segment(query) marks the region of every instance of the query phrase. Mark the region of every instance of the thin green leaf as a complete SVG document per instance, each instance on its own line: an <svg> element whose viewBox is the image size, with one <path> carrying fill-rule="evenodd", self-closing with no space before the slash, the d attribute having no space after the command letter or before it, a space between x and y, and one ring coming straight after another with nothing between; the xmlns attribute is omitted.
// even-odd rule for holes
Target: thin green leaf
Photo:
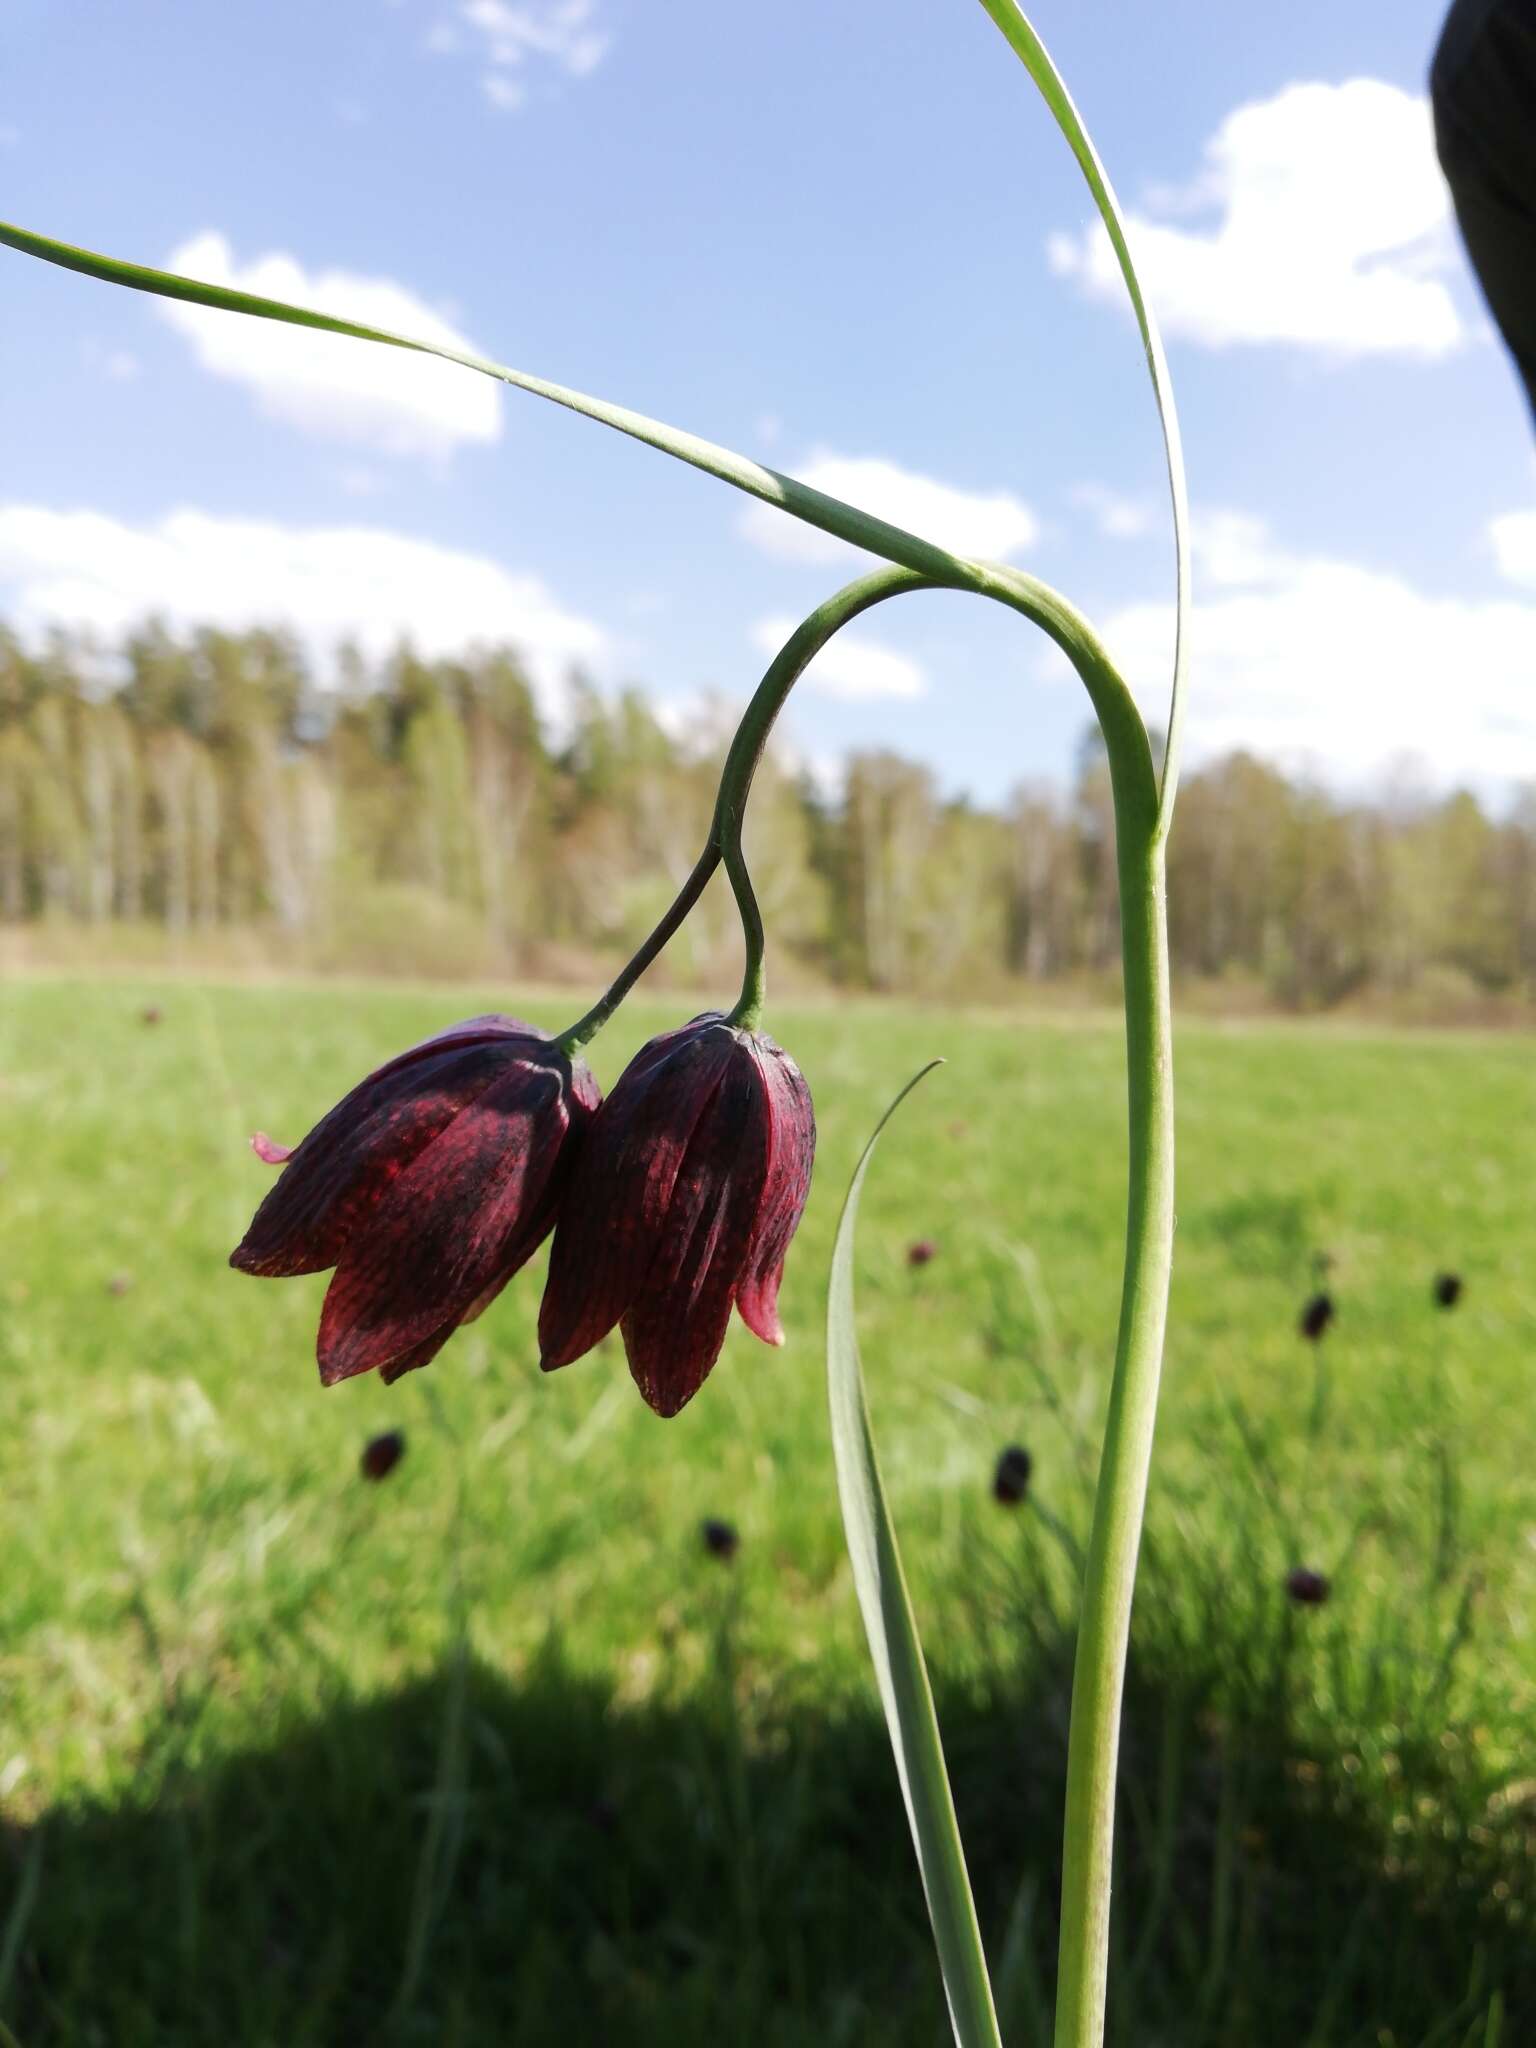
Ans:
<svg viewBox="0 0 1536 2048"><path fill-rule="evenodd" d="M1172 506L1176 555L1176 634L1173 678L1157 825L1158 836L1167 834L1177 785L1182 728L1191 583L1187 489L1180 431L1169 371L1156 321L1145 299L1127 241L1123 217L1106 172L1067 89L1041 39L1015 0L981 0L981 4L1028 70L1080 166L1112 244L1141 333L1161 423Z"/></svg>
<svg viewBox="0 0 1536 2048"><path fill-rule="evenodd" d="M855 1329L853 1261L858 1200L876 1142L896 1108L939 1060L917 1074L887 1110L858 1163L844 1207L833 1252L828 1309L828 1380L833 1444L841 1505L852 1569L929 1909L955 2038L962 2048L1002 2048L921 1642L905 1583L870 1426Z"/></svg>
<svg viewBox="0 0 1536 2048"><path fill-rule="evenodd" d="M0 222L0 244L90 277L154 295L438 357L551 401L673 456L801 520L889 560L951 582L956 576L968 581L975 565L886 521L711 442L641 414L476 355L296 305L124 261L58 241L10 223Z"/></svg>

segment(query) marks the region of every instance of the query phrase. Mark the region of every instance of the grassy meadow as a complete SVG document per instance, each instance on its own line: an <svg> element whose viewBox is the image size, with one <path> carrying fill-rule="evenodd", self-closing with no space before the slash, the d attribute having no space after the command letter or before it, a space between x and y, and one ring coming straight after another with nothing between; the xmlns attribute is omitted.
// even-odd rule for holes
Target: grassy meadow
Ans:
<svg viewBox="0 0 1536 2048"><path fill-rule="evenodd" d="M885 1140L861 1220L860 1331L875 1423L927 1643L1010 2048L1046 2042L1075 1579L1116 1317L1124 1170L1121 1028L1113 1016L1019 1018L833 1002L769 1012L812 1084L822 1131L816 1181L785 1286L786 1349L771 1353L738 1328L699 1399L671 1424L642 1407L617 1346L541 1377L533 1334L543 1257L424 1374L319 1390L312 1341L324 1279L253 1282L224 1263L270 1177L245 1144L255 1127L291 1143L367 1068L433 1028L491 1006L564 1025L582 1003L400 987L13 980L0 1001L0 2009L4 2048L301 2048L301 2044L939 2044L946 2024L922 1903L844 1560L828 1444L820 1329L831 1234L855 1156L887 1100L928 1056L948 1055ZM1168 1367L1126 1713L1111 2038L1129 2048L1510 2048L1536 2038L1536 1268L1530 1256L1536 1061L1529 1039L1198 1023L1179 1036L1180 1203ZM604 1081L679 1004L633 1000L592 1050ZM991 1496L997 1452L1014 1442L1032 1453L1030 1497L1012 1509ZM358 1476L364 1442L399 1427L406 1455L379 1484ZM1321 1345L1298 1335L1298 1313L1320 1284L1339 1310ZM1286 1598L1293 1565L1328 1576L1325 1605ZM705 1517L734 1525L734 1557L700 1540ZM1432 1301L1440 1270L1465 1279L1456 1308Z"/></svg>

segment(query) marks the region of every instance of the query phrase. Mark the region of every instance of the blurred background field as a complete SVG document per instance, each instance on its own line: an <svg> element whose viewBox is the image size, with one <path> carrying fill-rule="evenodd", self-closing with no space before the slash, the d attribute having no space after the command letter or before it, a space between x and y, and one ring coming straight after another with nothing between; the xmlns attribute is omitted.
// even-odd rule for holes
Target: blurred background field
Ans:
<svg viewBox="0 0 1536 2048"><path fill-rule="evenodd" d="M859 1319L874 1416L927 1642L1010 2045L1045 2040L1076 1565L1115 1325L1124 1169L1121 1026L1110 1014L947 1012L854 997L773 1008L769 1023L811 1079L822 1129L817 1178L785 1286L787 1349L771 1354L738 1329L699 1400L670 1425L642 1407L617 1347L542 1378L532 1336L543 1257L425 1374L320 1392L311 1347L322 1281L251 1282L224 1264L268 1178L245 1144L257 1126L290 1143L365 1069L425 1032L489 1006L563 1025L582 999L403 985L242 985L169 979L12 979L0 1018L0 1539L0 2016L18 2043L938 2042L945 2022L917 1884L843 1558L827 1438L820 1329L831 1229L859 1147L892 1093L934 1052L949 1058L889 1136L865 1197ZM1378 1033L1336 1025L1185 1023L1180 1034L1181 1195L1166 1390L1136 1625L1124 1764L1114 2038L1129 2043L1491 2048L1536 2038L1532 1378L1529 1149L1536 1071L1518 1035ZM635 1000L593 1048L603 1080L686 1002ZM994 1462L1013 1443L1034 1461L1023 1503L994 1499ZM366 1441L402 1429L405 1457L378 1483L358 1473ZM1297 1330L1319 1288L1338 1310L1319 1344ZM1326 1576L1323 1605L1287 1596L1294 1566ZM1454 1308L1433 1299L1442 1272L1465 1283Z"/></svg>
<svg viewBox="0 0 1536 2048"><path fill-rule="evenodd" d="M570 984L602 980L643 941L690 869L708 830L734 710L724 696L673 706L638 687L606 692L575 671L554 714L510 646L428 661L406 641L374 661L346 648L331 674L292 632L141 627L114 640L60 631L33 651L0 621L0 971L151 967L220 975L268 971ZM1183 1010L1380 1015L1397 1021L1530 1024L1536 1016L1536 787L1447 786L1404 757L1344 786L1241 748L1198 762L1185 780L1169 861L1170 947ZM882 744L832 760L776 743L755 781L746 845L773 944L776 987L993 1002L1118 1004L1119 938L1112 799L1102 740L1089 724L1065 775L1028 772L999 799L954 791L931 763ZM739 941L730 894L718 879L671 945L664 969L686 987L730 980ZM1008 728L1027 744L1031 725L1009 703Z"/></svg>

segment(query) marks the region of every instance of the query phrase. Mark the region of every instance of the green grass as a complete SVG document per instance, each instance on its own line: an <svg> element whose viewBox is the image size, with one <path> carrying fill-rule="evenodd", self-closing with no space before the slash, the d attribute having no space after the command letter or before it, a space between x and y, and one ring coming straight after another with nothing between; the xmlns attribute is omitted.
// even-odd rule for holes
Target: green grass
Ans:
<svg viewBox="0 0 1536 2048"><path fill-rule="evenodd" d="M536 1371L537 1268L420 1376L319 1390L311 1345L323 1281L252 1282L224 1264L268 1178L244 1143L258 1125L291 1142L366 1068L428 1030L508 997L401 989L30 982L5 989L0 1043L0 2015L21 2046L355 2043L938 2043L945 2023L918 1888L843 1558L827 1434L820 1326L832 1228L858 1149L894 1091L935 1051L950 1062L912 1101L874 1169L861 1222L860 1329L874 1418L926 1638L1010 2044L1045 2039L1075 1568L1117 1307L1124 1164L1121 1044L1114 1019L1014 1020L852 1004L770 1012L813 1084L822 1133L816 1185L784 1290L788 1347L773 1354L738 1330L699 1400L669 1425L641 1406L616 1345L553 1377ZM1529 1255L1536 1063L1523 1040L1199 1026L1180 1038L1181 1199L1167 1380L1127 1710L1112 2033L1121 2044L1504 2048L1536 2038L1536 1783L1532 1783L1536 1274ZM632 1002L593 1050L603 1079L677 1007ZM1035 1454L1031 1501L1011 1514L990 1499L992 1460L1013 1439ZM1340 1317L1318 1353L1295 1330L1322 1255ZM356 1476L363 1441L400 1425L407 1458L380 1486ZM1327 1607L1291 1607L1281 1581L1294 1562L1332 1576ZM707 1555L697 1531L714 1514L741 1531L734 1564ZM1429 1286L1442 1266L1465 1275L1463 1305L1437 1312ZM580 1004L526 1004L552 1026Z"/></svg>

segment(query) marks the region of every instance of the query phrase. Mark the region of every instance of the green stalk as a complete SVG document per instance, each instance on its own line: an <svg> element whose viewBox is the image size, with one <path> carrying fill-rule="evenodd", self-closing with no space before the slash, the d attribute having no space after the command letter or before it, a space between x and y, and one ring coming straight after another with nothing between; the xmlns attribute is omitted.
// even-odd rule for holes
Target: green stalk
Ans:
<svg viewBox="0 0 1536 2048"><path fill-rule="evenodd" d="M609 1020L631 988L680 927L720 863L720 853L712 836L667 912L601 998L583 1017L556 1038L556 1044L569 1056L583 1048Z"/></svg>
<svg viewBox="0 0 1536 2048"><path fill-rule="evenodd" d="M1162 840L1151 820L1127 817L1117 785L1116 799L1129 1095L1129 1187L1126 1255L1116 1356L1086 1565L1070 1718L1055 2048L1099 2048L1103 2042L1120 1716L1134 1586L1153 1442L1172 1256L1174 1217L1174 1130L1171 1027Z"/></svg>
<svg viewBox="0 0 1536 2048"><path fill-rule="evenodd" d="M1115 806L1127 1042L1129 1153L1126 1253L1117 1350L1087 1559L1070 1723L1056 2048L1101 2048L1104 2027L1119 1725L1134 1584L1152 1450L1171 1265L1173 1221L1173 1089L1163 846L1165 818L1145 728L1123 680L1080 615L1054 592L1023 574L991 566L940 579L899 568L882 568L837 592L802 623L769 667L742 720L724 766L712 837L732 871L748 930L748 964L738 1022L762 999L761 930L739 846L745 803L768 735L795 680L837 630L877 603L915 589L959 586L1006 603L1047 631L1078 668L1105 734ZM956 1989L987 1979L972 1914L950 1927L940 1902L929 1893L957 2037L967 2047L987 2041L990 2002L965 2001ZM926 1883L934 1842L949 1843L954 1827L940 1758L918 1767L906 1752L917 1737L893 1723L892 1731ZM878 1668L917 1666L921 1654L897 1655L883 1620L865 1615ZM895 1544L881 1500L867 1518ZM962 1860L943 1897L965 1884Z"/></svg>

